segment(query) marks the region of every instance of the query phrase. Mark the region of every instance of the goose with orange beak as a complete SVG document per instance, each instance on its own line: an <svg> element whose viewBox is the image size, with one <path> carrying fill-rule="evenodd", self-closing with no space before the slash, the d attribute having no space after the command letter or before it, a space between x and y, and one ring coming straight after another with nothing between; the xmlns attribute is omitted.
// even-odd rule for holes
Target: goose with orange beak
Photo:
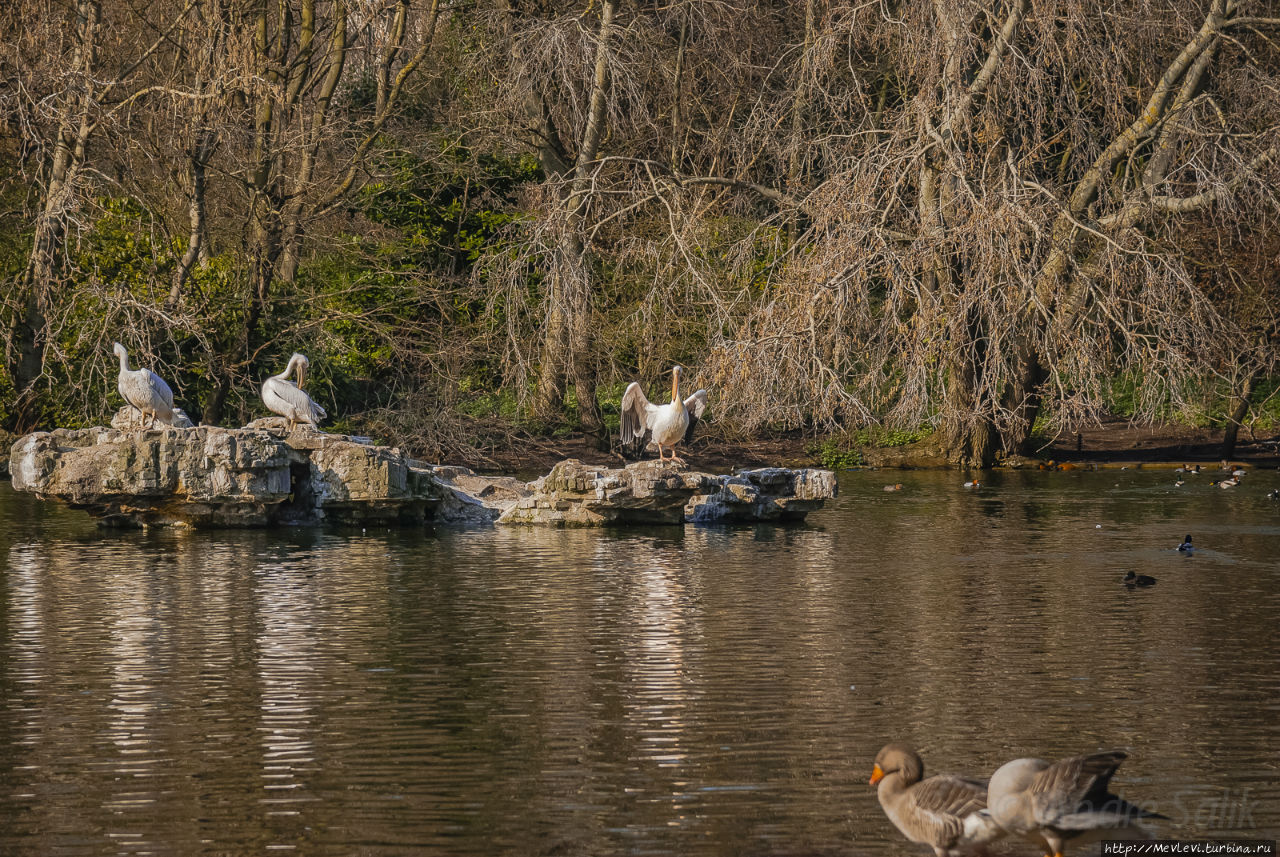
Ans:
<svg viewBox="0 0 1280 857"><path fill-rule="evenodd" d="M930 846L937 857L951 857L983 851L985 845L1003 836L1005 831L997 825L987 810L987 787L985 781L949 774L939 774L925 779L923 762L914 749L903 744L891 743L882 748L875 758L870 784L877 787L877 796L883 810L895 827L911 841Z"/></svg>

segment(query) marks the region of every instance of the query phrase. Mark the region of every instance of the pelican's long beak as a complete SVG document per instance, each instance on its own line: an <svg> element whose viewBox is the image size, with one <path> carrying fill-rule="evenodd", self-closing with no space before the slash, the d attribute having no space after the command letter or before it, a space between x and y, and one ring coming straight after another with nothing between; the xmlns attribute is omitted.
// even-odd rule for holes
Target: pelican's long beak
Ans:
<svg viewBox="0 0 1280 857"><path fill-rule="evenodd" d="M303 389L305 384L306 364L307 363L299 361L297 368L298 381L297 385L299 389Z"/></svg>
<svg viewBox="0 0 1280 857"><path fill-rule="evenodd" d="M878 764L874 764L872 775L869 780L869 785L876 786L885 775L885 773Z"/></svg>
<svg viewBox="0 0 1280 857"><path fill-rule="evenodd" d="M680 378L683 371L681 366L677 365L673 369L672 403L680 402L679 389Z"/></svg>

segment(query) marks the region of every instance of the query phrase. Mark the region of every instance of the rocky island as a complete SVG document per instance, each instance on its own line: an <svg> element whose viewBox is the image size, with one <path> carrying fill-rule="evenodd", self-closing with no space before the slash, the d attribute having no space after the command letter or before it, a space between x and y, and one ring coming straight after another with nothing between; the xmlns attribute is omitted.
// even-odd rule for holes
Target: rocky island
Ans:
<svg viewBox="0 0 1280 857"><path fill-rule="evenodd" d="M585 526L800 520L836 495L836 476L829 470L765 468L720 475L695 472L669 462L645 461L618 468L593 467L572 459L560 462L545 476L528 483L509 477L481 475L462 467L434 465L415 460L398 448L372 445L365 439L326 434L302 425L290 431L282 418L264 418L236 430L212 426L131 429L126 407L108 427L33 433L20 438L11 447L10 474L15 489L86 511L108 526L244 527L331 522L347 524L517 524Z"/></svg>

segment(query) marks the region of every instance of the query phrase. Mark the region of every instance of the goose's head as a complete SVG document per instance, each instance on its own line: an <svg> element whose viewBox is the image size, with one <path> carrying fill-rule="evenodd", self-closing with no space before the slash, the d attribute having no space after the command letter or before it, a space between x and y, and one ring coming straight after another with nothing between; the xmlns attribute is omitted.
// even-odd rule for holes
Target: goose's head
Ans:
<svg viewBox="0 0 1280 857"><path fill-rule="evenodd" d="M914 749L904 744L891 743L881 749L875 759L869 784L875 786L885 778L895 773L900 774L904 784L909 785L922 780L924 773L923 762Z"/></svg>

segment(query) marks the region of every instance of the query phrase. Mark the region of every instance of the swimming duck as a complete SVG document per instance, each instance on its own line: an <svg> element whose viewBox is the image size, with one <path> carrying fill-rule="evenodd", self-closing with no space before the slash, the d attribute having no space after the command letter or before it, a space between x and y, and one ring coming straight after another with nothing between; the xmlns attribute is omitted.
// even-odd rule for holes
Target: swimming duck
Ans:
<svg viewBox="0 0 1280 857"><path fill-rule="evenodd" d="M1239 478L1233 477L1228 479L1222 480L1217 483L1219 488L1228 489L1237 486L1239 483Z"/></svg>
<svg viewBox="0 0 1280 857"><path fill-rule="evenodd" d="M1274 489L1266 495L1268 499L1275 500L1280 498L1280 489Z"/></svg>
<svg viewBox="0 0 1280 857"><path fill-rule="evenodd" d="M979 481L975 479L975 480L965 482L964 485L965 488L980 488L981 486Z"/></svg>
<svg viewBox="0 0 1280 857"><path fill-rule="evenodd" d="M1131 589L1137 587L1148 587L1156 584L1156 578L1146 575L1137 574L1132 570L1127 572L1122 581L1125 586Z"/></svg>
<svg viewBox="0 0 1280 857"><path fill-rule="evenodd" d="M902 483L897 483L890 485L885 485L883 490L887 492L892 492L901 491L903 487Z"/></svg>
<svg viewBox="0 0 1280 857"><path fill-rule="evenodd" d="M942 773L924 780L923 761L913 749L903 744L891 743L882 748L876 756L869 784L877 787L877 797L887 817L909 841L930 845L937 857L949 857L982 849L983 845L1003 836L1005 831L997 825L986 808L987 790L984 781Z"/></svg>
<svg viewBox="0 0 1280 857"><path fill-rule="evenodd" d="M1186 553L1190 553L1194 551L1194 547L1191 534L1187 534L1184 539L1184 540L1177 548L1178 551Z"/></svg>
<svg viewBox="0 0 1280 857"><path fill-rule="evenodd" d="M1040 759L1024 758L1005 763L991 778L987 795L989 811L997 823L1007 831L1043 844L1053 857L1062 857L1065 843L1077 844L1115 837L1115 831L1133 831L1141 819L1166 817L1131 804L1108 791L1109 781L1127 755L1122 751L1111 751L1067 758L1054 763Z"/></svg>

